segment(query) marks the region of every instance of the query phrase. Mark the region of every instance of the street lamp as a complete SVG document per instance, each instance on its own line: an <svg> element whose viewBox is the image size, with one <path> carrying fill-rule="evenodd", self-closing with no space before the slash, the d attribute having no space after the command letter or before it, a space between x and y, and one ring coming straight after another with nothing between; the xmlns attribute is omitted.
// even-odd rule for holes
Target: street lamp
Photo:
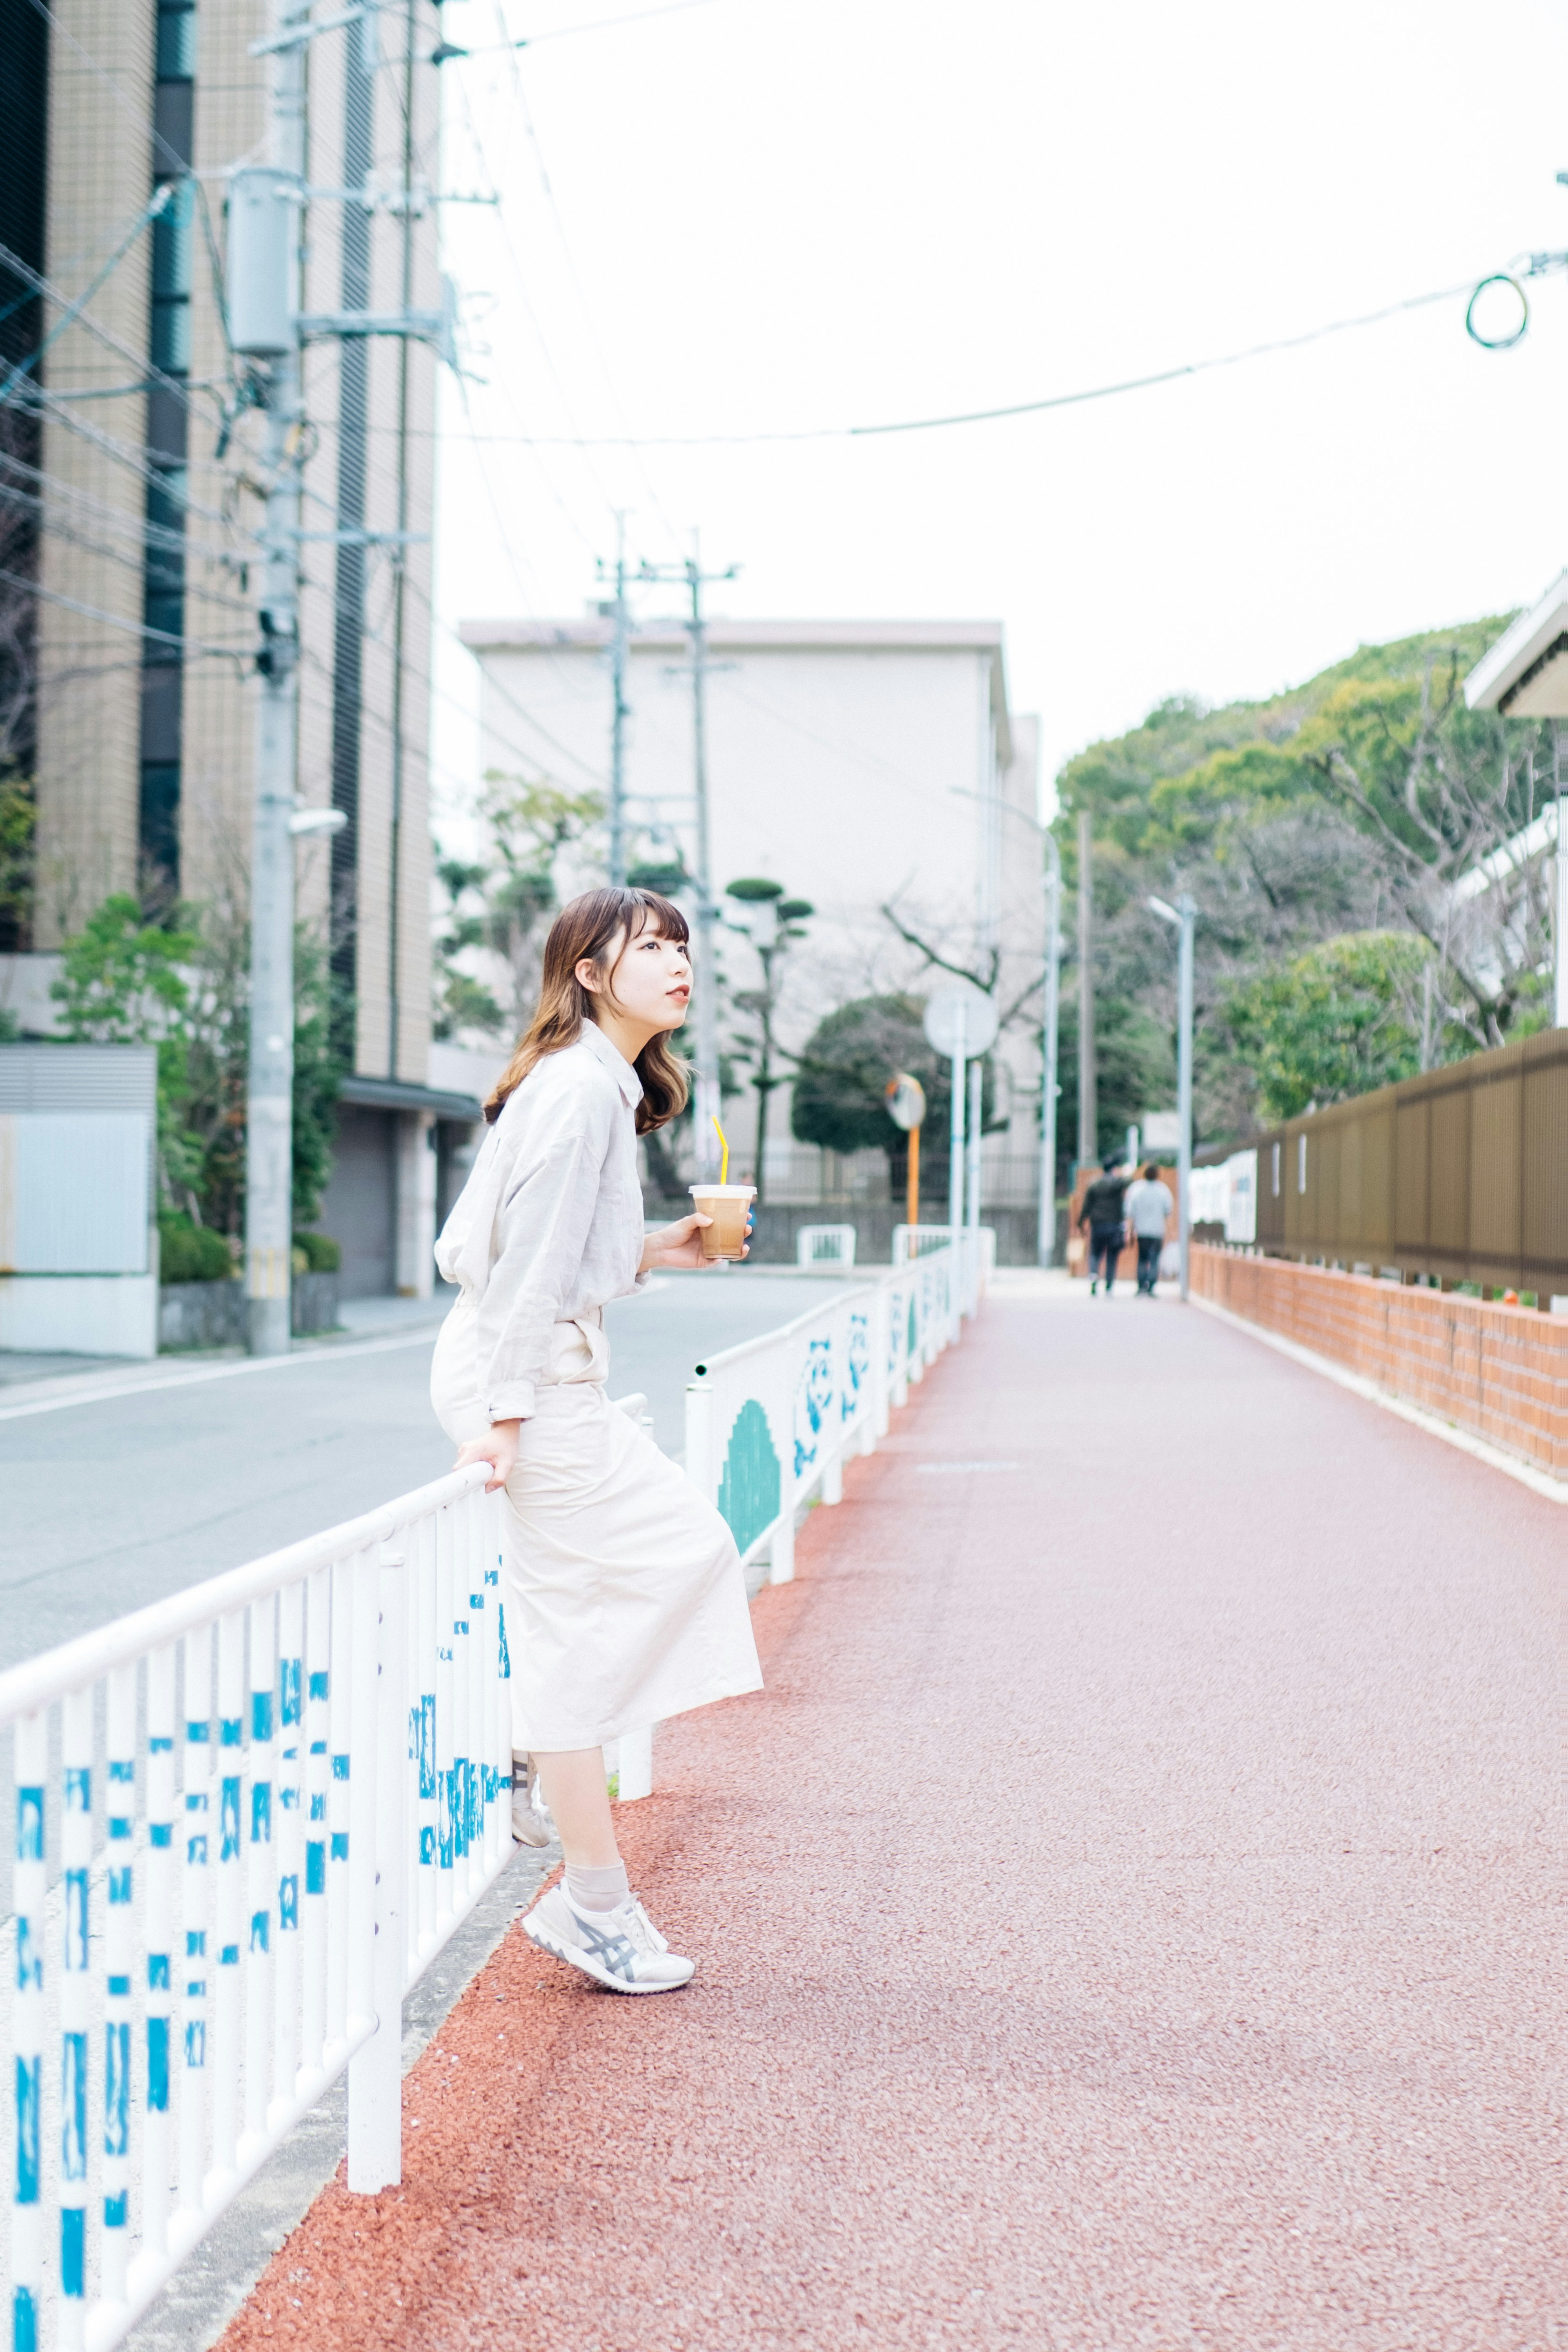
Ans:
<svg viewBox="0 0 1568 2352"><path fill-rule="evenodd" d="M1062 874L1058 846L1053 834L1043 825L1040 829L1046 849L1047 929L1042 1045L1043 1077L1042 1129L1037 1244L1037 1262L1044 1269L1053 1265L1055 1254L1058 1021Z"/></svg>
<svg viewBox="0 0 1568 2352"><path fill-rule="evenodd" d="M1190 894L1183 893L1174 907L1158 897L1149 896L1145 902L1152 912L1179 930L1178 999L1178 1232L1180 1297L1186 1301L1189 1291L1190 1211L1193 1103L1194 959L1195 905Z"/></svg>

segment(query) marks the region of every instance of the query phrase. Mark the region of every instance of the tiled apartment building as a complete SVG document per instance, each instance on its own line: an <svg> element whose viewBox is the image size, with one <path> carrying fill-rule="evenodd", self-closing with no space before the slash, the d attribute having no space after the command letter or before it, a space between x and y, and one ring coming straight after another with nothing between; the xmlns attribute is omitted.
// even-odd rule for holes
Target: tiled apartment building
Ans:
<svg viewBox="0 0 1568 2352"><path fill-rule="evenodd" d="M30 718L39 816L32 949L49 950L112 891L243 902L249 839L258 635L249 572L259 514L257 418L226 339L222 292L226 176L237 163L268 162L268 58L251 54L279 22L268 0L0 1L0 67L10 129L0 170L4 365L26 359L42 391L12 430L34 435L37 506L16 509L9 553L33 587L37 698ZM307 341L299 763L301 799L343 811L343 829L299 846L299 913L327 942L352 1032L335 1174L323 1222L342 1242L351 1294L427 1284L437 1143L466 1134L472 1104L428 1086L430 842L426 812L436 352L424 339L321 332ZM433 0L400 0L316 34L307 45L308 180L302 310L316 317L440 311L435 215L439 22Z"/></svg>

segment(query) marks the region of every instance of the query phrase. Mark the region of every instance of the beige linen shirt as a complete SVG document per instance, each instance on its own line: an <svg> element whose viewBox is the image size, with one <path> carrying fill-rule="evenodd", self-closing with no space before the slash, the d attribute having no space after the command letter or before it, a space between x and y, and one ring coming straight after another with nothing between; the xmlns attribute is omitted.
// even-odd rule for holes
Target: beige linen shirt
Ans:
<svg viewBox="0 0 1568 2352"><path fill-rule="evenodd" d="M637 1076L595 1024L586 1021L576 1044L542 1059L510 1097L486 1139L436 1246L437 1266L477 1306L479 1391L489 1421L530 1418L549 1364L553 1325L583 1318L597 1322L604 1304L638 1288L644 1223L634 1113L643 1091Z"/></svg>

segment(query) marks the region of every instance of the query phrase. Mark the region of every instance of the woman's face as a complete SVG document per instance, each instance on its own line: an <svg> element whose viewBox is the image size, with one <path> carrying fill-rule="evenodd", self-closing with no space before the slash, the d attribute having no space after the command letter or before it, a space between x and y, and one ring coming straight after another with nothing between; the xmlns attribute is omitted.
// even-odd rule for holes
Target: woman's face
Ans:
<svg viewBox="0 0 1568 2352"><path fill-rule="evenodd" d="M687 945L668 939L650 925L624 943L610 968L609 992L618 1013L655 1033L679 1029L687 1017L691 988L691 970ZM579 966L580 977L587 968Z"/></svg>

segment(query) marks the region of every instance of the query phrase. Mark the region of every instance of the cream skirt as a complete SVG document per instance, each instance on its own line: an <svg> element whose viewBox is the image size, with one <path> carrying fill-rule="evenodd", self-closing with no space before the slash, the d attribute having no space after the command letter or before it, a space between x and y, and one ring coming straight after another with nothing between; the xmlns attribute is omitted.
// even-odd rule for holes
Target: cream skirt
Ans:
<svg viewBox="0 0 1568 2352"><path fill-rule="evenodd" d="M763 1687L737 1549L724 1521L642 1431L606 1401L608 1349L602 1329L587 1319L555 1325L551 1371L538 1391L535 1415L521 1423L518 1459L505 1488L509 1537L502 1571L515 1751L549 1752L590 1748L707 1703ZM432 1403L444 1431L458 1445L487 1433L478 1376L476 1310L466 1297L456 1303L438 1335L432 1369Z"/></svg>

